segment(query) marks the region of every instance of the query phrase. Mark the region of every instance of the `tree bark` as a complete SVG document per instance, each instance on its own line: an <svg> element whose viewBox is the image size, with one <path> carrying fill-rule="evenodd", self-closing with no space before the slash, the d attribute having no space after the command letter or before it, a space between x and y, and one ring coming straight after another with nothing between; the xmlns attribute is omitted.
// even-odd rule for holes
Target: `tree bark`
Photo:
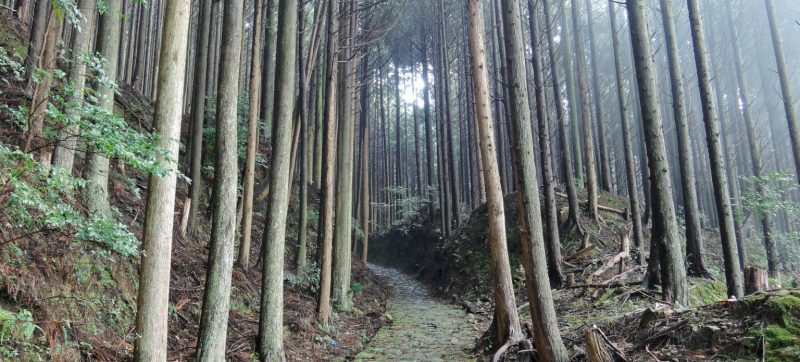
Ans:
<svg viewBox="0 0 800 362"><path fill-rule="evenodd" d="M628 187L628 193L633 235L635 244L638 250L638 256L637 260L639 265L644 265L644 240L640 204L637 181L636 169L631 131L632 127L630 117L628 110L628 101L625 92L624 70L622 63L621 44L619 32L617 24L617 17L614 7L614 0L609 0L608 8L611 21L612 44L614 51L614 60L616 80L617 95L619 103L625 163L625 170Z"/></svg>
<svg viewBox="0 0 800 362"><path fill-rule="evenodd" d="M548 56L550 63L552 85L554 92L554 101L559 131L559 140L562 146L561 160L568 197L569 214L566 226L574 227L578 230L580 234L583 234L583 229L580 217L580 207L578 197L577 186L573 164L573 156L570 144L569 135L565 117L567 116L562 105L563 101L561 90L561 84L556 59L556 51L554 43L551 25L555 19L550 8L547 3L543 3L545 18L545 23L547 30Z"/></svg>
<svg viewBox="0 0 800 362"><path fill-rule="evenodd" d="M259 144L258 126L259 118L261 89L262 41L262 28L263 0L255 0L255 6L253 33L251 65L249 92L250 96L248 114L247 144L242 201L243 206L242 215L242 237L239 249L237 264L245 270L249 265L249 261L253 216L253 197L255 181L255 159Z"/></svg>
<svg viewBox="0 0 800 362"><path fill-rule="evenodd" d="M83 200L90 212L110 216L111 212L108 189L109 159L94 149L89 150L83 176L87 182L83 192ZM97 51L105 60L103 70L105 76L109 79L116 80L117 76L116 66L119 52L120 19L122 15L121 0L107 0L106 5L106 11L101 17L98 32L100 39L98 40ZM101 100L100 107L111 115L114 111L114 88L102 84L97 90Z"/></svg>
<svg viewBox="0 0 800 362"><path fill-rule="evenodd" d="M234 242L236 231L236 209L238 181L237 116L238 95L239 93L238 78L241 52L241 42L243 23L243 0L229 0L224 3L222 34L222 47L220 57L219 82L217 90L216 148L215 173L212 195L212 220L211 241L198 340L197 359L203 361L219 361L225 359L226 343L231 287L232 270L234 258Z"/></svg>
<svg viewBox="0 0 800 362"><path fill-rule="evenodd" d="M596 38L594 29L592 11L592 4L591 0L585 0L585 7L590 45L590 53L592 69L592 92L595 109L595 116L597 131L599 165L600 167L600 188L607 192L613 192L613 181L611 171L609 164L610 155L607 149L604 114L602 91L600 84L600 66L598 62Z"/></svg>
<svg viewBox="0 0 800 362"><path fill-rule="evenodd" d="M202 173L203 133L205 122L206 99L209 69L213 65L211 61L210 36L213 0L201 0L202 4L196 49L197 68L195 72L190 118L192 123L191 141L190 172L191 183L189 196L192 201L190 206L188 227L191 234L197 237L199 212L204 192Z"/></svg>
<svg viewBox="0 0 800 362"><path fill-rule="evenodd" d="M712 179L720 225L720 234L723 250L723 257L725 269L727 291L729 295L739 297L743 296L741 271L737 251L733 217L730 204L728 180L724 169L725 163L719 138L720 132L711 82L710 67L702 21L697 0L687 0L688 10L700 91L700 95L706 132L708 150L711 167Z"/></svg>
<svg viewBox="0 0 800 362"><path fill-rule="evenodd" d="M689 305L688 289L684 259L679 240L668 165L658 95L657 78L648 23L648 16L644 3L636 0L626 0L629 17L631 37L638 82L642 120L645 129L651 181L651 190L653 202L653 219L652 238L658 243L661 269L662 292L665 300L685 306Z"/></svg>
<svg viewBox="0 0 800 362"><path fill-rule="evenodd" d="M540 154L542 173L542 187L544 194L545 221L547 225L546 254L549 279L551 285L556 288L561 288L564 278L561 264L562 260L559 226L559 216L555 193L555 181L553 177L553 160L552 156L550 124L544 81L545 75L543 70L542 59L543 55L538 15L535 11L534 0L528 0L527 4L528 8L529 24L531 35L531 44L533 55L533 71L536 108L536 113L538 124Z"/></svg>
<svg viewBox="0 0 800 362"><path fill-rule="evenodd" d="M683 200L684 219L686 231L686 249L689 274L697 276L710 276L704 261L704 255L705 251L703 243L694 166L692 161L693 149L689 135L689 129L682 78L683 74L678 51L678 44L671 0L660 0L660 4L666 42L672 98L672 109L675 120L679 153L679 162Z"/></svg>
<svg viewBox="0 0 800 362"><path fill-rule="evenodd" d="M162 162L170 168L164 176L151 175L148 184L145 223L142 241L142 251L137 302L136 333L137 337L135 356L137 361L164 361L167 357L169 290L175 200L178 169L179 142L183 111L185 71L188 44L190 0L168 1L166 9L160 63L161 72L158 79L159 97L156 104L153 126L156 133L160 134L159 142L161 147L167 151L167 155L160 156Z"/></svg>
<svg viewBox="0 0 800 362"><path fill-rule="evenodd" d="M539 358L544 361L569 361L570 359L560 335L548 276L538 183L533 146L532 126L528 93L526 66L519 0L502 1L504 36L506 52L506 77L509 96L510 113L512 124L512 133L514 140L512 149L517 185L517 196L520 212L520 242L522 246L523 264L526 270L526 283L531 315L534 320L534 340Z"/></svg>
<svg viewBox="0 0 800 362"><path fill-rule="evenodd" d="M69 76L70 81L73 82L73 100L78 103L83 101L86 82L87 63L84 58L91 48L91 44L94 35L96 15L96 0L81 0L78 5L85 20L80 29L73 37L71 65ZM63 129L60 133L53 157L53 166L61 168L72 174L74 165L75 149L80 130L76 125ZM80 112L73 107L67 110L67 118L75 120L81 119Z"/></svg>
<svg viewBox="0 0 800 362"><path fill-rule="evenodd" d="M333 258L332 250L334 231L334 213L336 146L337 95L339 47L338 43L339 13L339 5L337 1L328 1L328 28L327 32L328 44L326 59L326 83L325 118L323 146L324 150L322 198L319 222L319 242L322 253L320 272L320 290L318 310L318 318L323 325L327 326L331 311L331 294L332 262Z"/></svg>
<svg viewBox="0 0 800 362"><path fill-rule="evenodd" d="M481 0L468 0L469 47L471 58L471 67L473 74L473 90L480 141L486 187L489 227L489 243L490 247L494 295L496 312L497 337L500 344L514 344L523 338L513 290L509 258L507 253L504 206L499 174L491 113L484 34L483 7Z"/></svg>
<svg viewBox="0 0 800 362"><path fill-rule="evenodd" d="M794 161L796 176L800 183L800 126L798 123L798 117L791 88L790 77L787 70L783 42L780 33L775 13L774 0L765 0L765 4L769 23L770 31L780 84L784 107L789 130L789 133Z"/></svg>
<svg viewBox="0 0 800 362"><path fill-rule="evenodd" d="M271 190L267 213L267 222L262 243L262 253L263 261L259 326L259 356L262 361L284 360L283 343L283 300L284 258L286 223L289 199L289 175L291 152L293 113L295 97L295 71L298 19L298 0L281 0L279 8L278 41L276 64L276 84L281 84L274 96L274 111L273 120L275 121L270 183Z"/></svg>

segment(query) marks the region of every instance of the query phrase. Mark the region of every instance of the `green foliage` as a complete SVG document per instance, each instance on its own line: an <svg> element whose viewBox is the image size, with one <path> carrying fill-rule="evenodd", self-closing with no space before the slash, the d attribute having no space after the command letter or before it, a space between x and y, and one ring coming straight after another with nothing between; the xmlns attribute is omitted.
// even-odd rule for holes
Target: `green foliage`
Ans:
<svg viewBox="0 0 800 362"><path fill-rule="evenodd" d="M800 205L792 201L792 194L800 190L800 186L791 172L781 171L757 177L753 176L747 177L742 177L747 186L747 191L741 197L742 215L737 215L740 221L745 221L747 215L752 213L756 217L770 216L774 220L782 213L786 215L790 225L800 221ZM773 228L771 236L776 240L778 244L784 246L787 253L786 257L793 259L800 257L800 232L792 231L784 233L778 232L778 228ZM745 227L753 228L753 224L749 224ZM759 235L753 231L752 235Z"/></svg>
<svg viewBox="0 0 800 362"><path fill-rule="evenodd" d="M4 47L0 47L0 73L5 74L10 74L12 78L6 79L1 80L7 83L12 79L21 79L24 72L24 68L14 53L9 54Z"/></svg>
<svg viewBox="0 0 800 362"><path fill-rule="evenodd" d="M72 234L79 239L98 243L105 246L110 250L127 257L138 256L138 239L124 226L105 216L97 215L87 218L73 206L76 202L73 195L86 183L82 180L75 178L65 171L58 169L51 169L34 160L30 154L8 148L0 143L0 176L0 190L8 188L8 200L0 210L0 220L4 220L12 225L34 231L52 230L67 234Z"/></svg>
<svg viewBox="0 0 800 362"><path fill-rule="evenodd" d="M33 347L29 342L33 337L36 330L41 330L33 321L32 313L24 309L16 313L0 308L0 360L6 358L10 359L20 357L19 350L27 350Z"/></svg>
<svg viewBox="0 0 800 362"><path fill-rule="evenodd" d="M357 294L363 292L364 288L365 287L361 284L356 282L353 282L351 285L351 289L354 294Z"/></svg>

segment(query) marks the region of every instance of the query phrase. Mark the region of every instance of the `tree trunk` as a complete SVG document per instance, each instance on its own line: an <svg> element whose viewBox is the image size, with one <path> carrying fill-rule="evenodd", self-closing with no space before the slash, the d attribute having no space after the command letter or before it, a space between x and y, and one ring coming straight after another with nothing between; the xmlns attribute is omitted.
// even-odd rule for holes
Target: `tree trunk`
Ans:
<svg viewBox="0 0 800 362"><path fill-rule="evenodd" d="M610 164L609 163L610 156L607 149L606 138L602 90L600 83L600 64L598 63L596 38L594 30L592 8L591 0L585 0L585 7L590 45L590 51L592 70L592 91L595 109L595 115L597 131L598 148L598 152L600 168L600 188L607 192L613 192L613 183Z"/></svg>
<svg viewBox="0 0 800 362"><path fill-rule="evenodd" d="M765 4L768 17L770 30L780 83L783 102L787 121L794 160L795 170L798 181L800 181L800 125L798 125L798 116L795 108L793 95L791 89L790 76L788 72L785 59L783 43L780 33L775 13L774 0L765 0Z"/></svg>
<svg viewBox="0 0 800 362"><path fill-rule="evenodd" d="M204 191L202 172L203 134L205 119L206 101L209 67L214 65L210 63L210 36L213 0L201 0L202 4L196 49L197 68L195 72L190 118L192 122L190 168L191 183L189 196L192 201L190 206L188 227L191 234L197 237L199 212Z"/></svg>
<svg viewBox="0 0 800 362"><path fill-rule="evenodd" d="M339 49L337 32L339 27L339 5L337 1L328 1L328 28L327 32L328 44L326 59L326 83L325 118L323 146L324 150L322 196L318 230L322 256L320 264L320 290L318 310L318 318L323 326L327 326L331 310L330 298L331 294L332 262L333 257L332 252L334 224L334 208L336 161L336 137L337 101L338 65Z"/></svg>
<svg viewBox="0 0 800 362"><path fill-rule="evenodd" d="M369 182L370 178L369 159L369 127L368 123L369 107L369 90L367 85L362 85L360 102L361 148L361 160L360 169L361 179L360 190L361 194L360 199L360 224L363 235L361 258L362 263L366 264L368 259L370 208L370 199ZM361 78L364 79L369 75L369 53L366 51L362 60ZM417 126L415 121L414 127L416 131ZM418 175L419 184L422 183Z"/></svg>
<svg viewBox="0 0 800 362"><path fill-rule="evenodd" d="M497 334L499 344L514 344L523 338L513 290L509 258L507 252L504 207L498 167L491 112L484 36L483 5L481 0L468 0L468 8L469 44L473 77L473 90L479 134L486 186L489 226L489 243L491 252L493 285L495 299Z"/></svg>
<svg viewBox="0 0 800 362"><path fill-rule="evenodd" d="M253 216L253 198L255 179L255 160L257 151L259 147L258 127L260 106L262 51L262 19L264 0L255 0L255 5L251 65L252 69L250 73L248 121L246 158L244 176L242 203L243 207L242 214L242 237L239 249L237 264L245 270L249 265L249 261Z"/></svg>
<svg viewBox="0 0 800 362"><path fill-rule="evenodd" d="M688 289L684 259L679 240L668 165L658 96L657 78L645 4L636 0L626 0L630 24L630 29L639 90L642 119L645 130L651 180L651 188L653 203L653 222L652 237L659 245L662 287L664 299L685 306L689 305Z"/></svg>
<svg viewBox="0 0 800 362"><path fill-rule="evenodd" d="M673 115L675 119L679 154L679 161L683 199L684 218L686 231L686 248L688 267L688 274L696 276L710 276L704 262L704 249L697 196L695 171L692 159L693 149L689 135L689 129L682 78L683 74L678 51L678 42L676 33L671 0L660 0L660 4L664 29L669 66L669 75L671 87Z"/></svg>
<svg viewBox="0 0 800 362"><path fill-rule="evenodd" d="M562 259L559 227L558 223L559 219L558 207L555 196L555 181L553 177L553 160L550 140L551 134L547 106L546 94L544 82L545 76L542 63L541 35L539 27L539 20L532 0L528 0L527 4L528 8L529 24L531 35L531 44L533 55L533 70L536 107L536 113L538 124L539 142L542 173L542 186L544 193L544 199L545 218L547 233L546 247L547 264L550 283L553 287L558 288L562 286L564 279L561 263Z"/></svg>
<svg viewBox="0 0 800 362"><path fill-rule="evenodd" d="M46 142L44 131L46 112L48 108L51 88L54 78L54 74L57 69L57 44L61 33L63 21L63 9L58 5L51 8L48 18L40 54L37 57L36 72L41 71L40 80L34 83L27 130L24 134L22 152L34 151L36 159L46 166L50 166L52 152Z"/></svg>
<svg viewBox="0 0 800 362"><path fill-rule="evenodd" d="M717 118L715 101L711 84L710 67L701 17L697 0L687 0L695 60L697 70L701 101L706 132L709 157L711 164L712 179L720 225L720 234L722 245L726 279L727 291L730 296L742 297L742 278L736 246L736 239L729 197L728 181L724 170L725 164L719 138L719 122Z"/></svg>
<svg viewBox="0 0 800 362"><path fill-rule="evenodd" d="M298 20L298 0L282 0L279 7L278 40L275 83L282 86L276 89L274 101L275 106L273 120L275 121L270 183L271 192L267 212L267 221L262 242L262 254L263 260L258 348L260 359L264 361L284 360L283 341L283 303L284 257L286 225L289 197L289 174L291 153L293 113L295 97L295 72Z"/></svg>
<svg viewBox="0 0 800 362"><path fill-rule="evenodd" d="M78 6L85 20L80 29L73 38L71 64L69 78L73 85L73 98L75 102L82 102L84 98L87 65L83 57L91 48L95 28L96 12L96 0L81 0ZM60 132L59 141L56 146L53 158L53 165L72 173L74 165L75 150L80 130L76 125L64 129ZM82 115L73 107L67 110L67 118L74 120L79 120Z"/></svg>
<svg viewBox="0 0 800 362"><path fill-rule="evenodd" d="M277 48L277 30L276 26L277 20L277 10L282 0L269 0L266 7L265 34L265 44L263 58L264 64L262 77L261 113L263 120L263 127L264 139L269 146L271 144L273 125L273 118L274 96L276 89L275 79L276 63L275 59Z"/></svg>
<svg viewBox="0 0 800 362"><path fill-rule="evenodd" d="M299 113L300 124L299 135L299 160L300 188L299 193L300 205L298 211L298 246L294 261L295 273L303 279L307 265L308 207L308 172L309 170L307 162L308 154L307 150L308 146L308 89L301 85L299 89L296 106L294 107L295 113ZM297 59L296 59L299 80L304 80L307 71L303 59L303 47L304 21L298 21L296 36ZM304 19L304 9L301 5L297 11L297 15L298 19ZM292 195L291 186L291 176L288 182L290 186L287 193L288 195Z"/></svg>
<svg viewBox="0 0 800 362"><path fill-rule="evenodd" d="M638 250L638 265L644 265L644 240L637 180L632 137L630 116L628 110L628 101L625 92L624 70L622 64L622 53L621 55L619 28L617 24L617 16L614 7L614 0L609 0L609 15L611 19L611 23L612 43L614 51L614 59L616 79L616 85L620 111L624 153L626 178L628 185L628 193L634 241Z"/></svg>
<svg viewBox="0 0 800 362"><path fill-rule="evenodd" d="M236 209L238 181L237 110L239 89L238 85L243 17L243 0L229 0L224 3L222 34L216 119L216 147L215 174L212 195L212 218L211 241L198 340L197 356L200 361L219 361L225 359L226 343L231 287L232 269L234 258L234 241L236 233Z"/></svg>
<svg viewBox="0 0 800 362"><path fill-rule="evenodd" d="M738 98L742 114L745 122L746 132L750 153L753 176L758 179L763 178L761 150L761 144L758 139L756 133L756 127L750 109L749 89L743 66L742 58L738 42L738 35L733 20L730 4L726 4L726 14L731 45L734 55L734 62L738 87ZM771 213L756 213L761 225L761 230L763 234L763 240L766 251L769 273L776 276L779 271L779 257L775 240L773 239L772 232L773 223ZM765 197L764 185L760 182L755 185L756 194L761 198Z"/></svg>
<svg viewBox="0 0 800 362"><path fill-rule="evenodd" d="M33 21L31 27L29 39L29 43L26 57L23 64L25 68L25 79L27 82L27 89L29 94L34 86L33 77L39 64L39 57L41 56L42 48L47 27L48 27L50 10L51 6L51 1L45 0L34 0L35 2Z"/></svg>
<svg viewBox="0 0 800 362"><path fill-rule="evenodd" d="M353 38L355 34L355 22L356 13L352 11L355 5L351 0L344 3L347 7L349 18L340 24L340 33L343 49L339 58L341 76L339 83L342 101L339 105L339 120L338 131L336 200L333 272L332 297L336 302L337 310L348 311L352 309L352 297L350 288L351 270L351 248L353 193L353 143L354 124L352 116L353 98L352 94L354 74L352 74L352 47L355 42Z"/></svg>
<svg viewBox="0 0 800 362"><path fill-rule="evenodd" d="M569 215L566 225L577 229L583 235L583 229L580 218L580 210L575 172L573 168L573 158L566 121L561 90L561 84L556 59L556 51L553 39L552 28L554 19L551 8L544 2L545 24L547 28L548 57L550 61L551 75L552 84L554 92L554 101L559 131L559 140L562 146L561 159L568 197Z"/></svg>
<svg viewBox="0 0 800 362"><path fill-rule="evenodd" d="M572 5L571 9L574 34L573 38L574 42L575 59L578 82L582 128L581 132L586 171L586 184L587 192L589 217L594 221L598 221L597 199L598 199L597 181L592 126L592 120L586 64L583 42L580 30L581 25L580 20L580 8L577 0L572 0Z"/></svg>
<svg viewBox="0 0 800 362"><path fill-rule="evenodd" d="M84 176L86 183L83 193L83 201L91 213L100 213L110 217L111 212L108 189L109 159L95 149L90 149L84 170ZM97 47L97 51L106 61L103 68L104 74L108 79L116 80L117 71L116 66L118 57L120 25L121 11L121 0L107 0L106 5L106 10L101 17L98 30L100 38ZM114 114L114 88L107 85L100 85L97 90L101 100L100 108L109 114Z"/></svg>
<svg viewBox="0 0 800 362"><path fill-rule="evenodd" d="M158 158L170 169L164 176L151 175L149 179L145 220L142 242L142 257L140 269L137 303L136 331L137 339L135 357L137 361L164 361L167 357L169 291L175 199L178 169L179 142L183 111L185 71L188 44L190 0L168 1L166 11L160 62L161 73L158 80L159 96L156 105L153 126L155 132L161 135L159 139L160 146L168 152Z"/></svg>
<svg viewBox="0 0 800 362"><path fill-rule="evenodd" d="M512 149L517 185L517 199L519 204L520 242L522 246L523 265L526 271L526 283L531 315L534 320L534 340L539 358L544 361L569 361L570 359L560 335L548 275L542 223L538 182L535 163L530 106L528 100L528 92L525 55L519 0L503 1L503 25L506 54L506 76L512 125L512 132L514 140ZM536 92L541 95L541 91Z"/></svg>

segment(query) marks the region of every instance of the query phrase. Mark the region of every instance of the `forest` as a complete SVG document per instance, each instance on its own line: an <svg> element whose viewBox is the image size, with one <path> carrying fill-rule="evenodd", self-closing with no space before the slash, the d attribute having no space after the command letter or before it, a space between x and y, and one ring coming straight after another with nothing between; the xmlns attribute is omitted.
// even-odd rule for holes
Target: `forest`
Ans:
<svg viewBox="0 0 800 362"><path fill-rule="evenodd" d="M800 359L800 0L0 0L0 361L785 361Z"/></svg>

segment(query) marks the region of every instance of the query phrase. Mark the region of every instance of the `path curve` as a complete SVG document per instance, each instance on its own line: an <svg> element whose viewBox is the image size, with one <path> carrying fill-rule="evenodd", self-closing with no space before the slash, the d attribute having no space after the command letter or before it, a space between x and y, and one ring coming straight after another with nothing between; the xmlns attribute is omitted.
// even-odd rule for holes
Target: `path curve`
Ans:
<svg viewBox="0 0 800 362"><path fill-rule="evenodd" d="M476 333L463 310L435 300L424 286L409 276L395 269L370 264L369 269L385 280L394 291L394 295L388 300L386 313L393 319L392 323L380 329L364 350L355 357L355 361L474 361L475 357L468 352L473 345Z"/></svg>

